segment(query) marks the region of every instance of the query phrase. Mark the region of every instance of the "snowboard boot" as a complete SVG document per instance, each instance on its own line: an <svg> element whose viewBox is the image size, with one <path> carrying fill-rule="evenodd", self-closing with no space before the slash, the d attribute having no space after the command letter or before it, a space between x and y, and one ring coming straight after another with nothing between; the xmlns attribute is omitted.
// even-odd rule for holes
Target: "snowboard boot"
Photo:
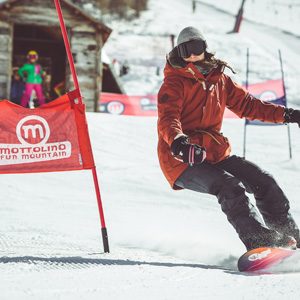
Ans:
<svg viewBox="0 0 300 300"><path fill-rule="evenodd" d="M256 248L265 247L279 248L296 249L297 247L297 242L295 238L291 236L284 234L281 233L274 230L270 230L269 234L254 234L249 238L244 243L248 251Z"/></svg>
<svg viewBox="0 0 300 300"><path fill-rule="evenodd" d="M296 249L297 247L297 242L295 238L289 235L284 234L280 233L278 233L278 237L275 238L271 247L277 247L281 248Z"/></svg>
<svg viewBox="0 0 300 300"><path fill-rule="evenodd" d="M299 229L293 218L289 212L286 216L280 218L276 218L276 220L272 219L268 217L264 217L265 220L268 227L281 233L282 233L287 236L291 236L294 237L297 242L297 248L300 248L300 234Z"/></svg>

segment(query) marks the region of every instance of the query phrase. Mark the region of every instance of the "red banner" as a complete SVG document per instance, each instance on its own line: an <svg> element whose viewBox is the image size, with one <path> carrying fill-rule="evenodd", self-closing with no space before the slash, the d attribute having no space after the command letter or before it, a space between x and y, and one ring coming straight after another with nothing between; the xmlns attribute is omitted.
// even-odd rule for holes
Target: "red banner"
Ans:
<svg viewBox="0 0 300 300"><path fill-rule="evenodd" d="M157 116L157 95L132 96L124 94L105 93L101 93L101 98L99 101L99 111L103 113L107 113L117 115L124 115L147 116ZM266 101L274 100L283 96L283 89L282 80L281 79L277 80L270 80L255 84L250 84L248 87L249 92L259 99ZM239 118L231 111L226 108L224 115L225 118Z"/></svg>
<svg viewBox="0 0 300 300"><path fill-rule="evenodd" d="M266 101L271 101L279 98L283 96L284 94L282 78L278 80L270 80L263 82L255 84L250 84L248 87L248 91L253 95L261 100Z"/></svg>
<svg viewBox="0 0 300 300"><path fill-rule="evenodd" d="M91 169L94 165L93 159L85 116L85 109L83 104L72 104L72 100L69 95L64 95L56 100L39 108L33 109L27 109L12 103L7 100L0 102L0 173L27 173Z"/></svg>
<svg viewBox="0 0 300 300"><path fill-rule="evenodd" d="M99 111L103 113L107 113L117 115L125 115L146 116L157 116L157 95L153 95L135 96L123 94L107 93L102 92L101 97L99 101Z"/></svg>

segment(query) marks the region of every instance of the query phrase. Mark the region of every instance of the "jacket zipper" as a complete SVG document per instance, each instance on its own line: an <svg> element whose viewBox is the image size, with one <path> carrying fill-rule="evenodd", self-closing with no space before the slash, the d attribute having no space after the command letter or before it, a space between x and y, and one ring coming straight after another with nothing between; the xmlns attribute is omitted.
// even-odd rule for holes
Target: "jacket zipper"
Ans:
<svg viewBox="0 0 300 300"><path fill-rule="evenodd" d="M213 84L209 86L207 83L208 83L207 79L201 79L197 77L195 71L190 67L185 71L192 74L195 80L201 84L205 92L206 92L205 103L203 107L203 115L205 114L206 106L208 100L209 92L214 88L214 84Z"/></svg>

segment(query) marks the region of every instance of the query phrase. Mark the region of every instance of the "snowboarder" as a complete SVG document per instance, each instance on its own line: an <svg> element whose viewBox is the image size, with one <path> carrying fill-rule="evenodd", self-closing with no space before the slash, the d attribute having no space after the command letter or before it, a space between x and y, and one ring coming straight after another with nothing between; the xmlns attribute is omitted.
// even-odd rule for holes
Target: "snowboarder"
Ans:
<svg viewBox="0 0 300 300"><path fill-rule="evenodd" d="M26 80L25 88L21 101L21 105L24 107L27 107L29 102L32 95L33 90L35 90L36 94L38 100L40 105L45 104L45 98L43 93L42 84L45 73L42 69L41 65L37 63L38 59L38 53L35 50L29 51L27 57L28 63L24 64L19 70L19 74L23 80ZM26 72L26 79L25 78L25 74Z"/></svg>
<svg viewBox="0 0 300 300"><path fill-rule="evenodd" d="M230 155L231 149L228 139L220 133L225 107L231 110L241 118L253 119L275 123L300 123L300 111L287 108L262 101L249 94L244 88L234 82L224 71L226 67L234 71L226 62L216 58L214 54L207 51L207 45L205 39L199 30L193 27L186 27L180 33L177 40L177 45L167 56L167 61L164 72L165 78L158 95L158 154L161 168L163 172L173 189L188 189L198 192L211 194L216 196L223 211L248 250L260 247L300 247L300 239L299 230L290 212L289 200L272 176L253 163L241 157L234 155ZM254 193L256 201L256 207L251 204L245 192Z"/></svg>

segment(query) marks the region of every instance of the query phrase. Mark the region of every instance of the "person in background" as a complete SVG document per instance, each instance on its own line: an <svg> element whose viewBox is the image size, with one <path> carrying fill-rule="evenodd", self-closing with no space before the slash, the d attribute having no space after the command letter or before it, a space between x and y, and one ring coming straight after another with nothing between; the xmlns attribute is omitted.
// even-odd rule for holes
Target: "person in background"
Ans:
<svg viewBox="0 0 300 300"><path fill-rule="evenodd" d="M65 93L66 86L65 85L65 81L63 81L59 83L54 86L54 91L56 95L60 97L61 96Z"/></svg>
<svg viewBox="0 0 300 300"><path fill-rule="evenodd" d="M117 76L120 76L121 69L120 64L117 59L114 58L112 61L112 65L114 68L115 73L116 71Z"/></svg>
<svg viewBox="0 0 300 300"><path fill-rule="evenodd" d="M28 107L28 104L31 98L32 92L35 91L38 102L39 100L39 105L45 104L45 97L43 93L42 85L45 74L40 64L38 64L38 53L33 50L28 52L27 58L28 62L21 67L18 72L22 79L26 82L25 86L25 90L22 97L21 102L22 107Z"/></svg>
<svg viewBox="0 0 300 300"><path fill-rule="evenodd" d="M122 65L122 66L120 70L120 76L123 76L128 74L130 70L130 68L129 64L127 60L125 60L123 64Z"/></svg>
<svg viewBox="0 0 300 300"><path fill-rule="evenodd" d="M20 76L18 73L18 68L13 68L13 73L11 81L11 89L10 98L11 102L12 102L19 105L21 104L21 98L24 91L25 85Z"/></svg>
<svg viewBox="0 0 300 300"><path fill-rule="evenodd" d="M231 110L241 118L253 119L274 123L300 123L300 111L262 101L253 96L224 73L225 68L233 69L225 62L219 59L207 50L207 42L199 30L193 27L186 27L180 33L177 40L177 46L168 54L164 74L164 80L158 95L158 155L161 168L166 178L173 189L187 189L216 196L220 205L228 220L238 233L239 237L248 250L261 247L284 247L293 248L300 247L300 237L299 230L290 212L289 200L272 176L253 163L241 157L231 154L231 147L227 138L221 133L224 111L226 107ZM256 207L252 205L245 191L254 194L256 201Z"/></svg>

